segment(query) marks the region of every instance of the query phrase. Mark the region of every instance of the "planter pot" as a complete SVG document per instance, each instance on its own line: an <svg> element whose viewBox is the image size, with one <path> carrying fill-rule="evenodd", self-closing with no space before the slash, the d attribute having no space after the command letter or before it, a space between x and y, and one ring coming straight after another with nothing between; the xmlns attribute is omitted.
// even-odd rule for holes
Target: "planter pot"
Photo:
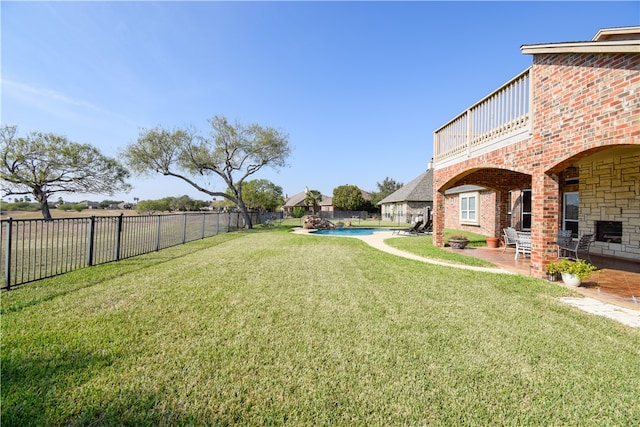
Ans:
<svg viewBox="0 0 640 427"><path fill-rule="evenodd" d="M570 286L579 286L581 283L581 279L576 276L576 275L568 273L562 273L562 279L564 283Z"/></svg>
<svg viewBox="0 0 640 427"><path fill-rule="evenodd" d="M559 281L562 278L560 273L547 273L547 277L548 281L555 282Z"/></svg>
<svg viewBox="0 0 640 427"><path fill-rule="evenodd" d="M486 243L488 248L495 248L499 247L499 238L495 237L490 237L486 238Z"/></svg>
<svg viewBox="0 0 640 427"><path fill-rule="evenodd" d="M449 239L448 242L451 248L452 247L454 249L464 249L468 243L470 241L466 240L463 240Z"/></svg>

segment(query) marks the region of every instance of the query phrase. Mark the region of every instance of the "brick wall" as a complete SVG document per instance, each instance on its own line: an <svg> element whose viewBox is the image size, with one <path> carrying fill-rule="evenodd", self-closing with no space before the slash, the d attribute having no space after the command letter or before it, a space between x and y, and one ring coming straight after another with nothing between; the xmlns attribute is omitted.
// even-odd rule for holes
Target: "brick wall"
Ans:
<svg viewBox="0 0 640 427"><path fill-rule="evenodd" d="M592 210L603 203L617 205L599 209L598 215L625 216L626 229L634 230L628 237L629 241L618 248L596 245L596 250L621 256L635 256L638 252L640 177L633 159L625 166L613 155L614 147L627 146L638 149L631 157L640 156L640 55L636 54L545 54L535 55L532 69L533 105L533 130L531 139L513 144L450 166L434 170L434 189L439 192L458 185L471 184L483 185L498 192L497 204L500 208L500 226L506 223L505 188L517 189L532 188L532 273L543 277L543 266L558 255L554 244L560 224L562 195L560 185L563 171L572 164L581 164L580 189L580 232L594 229L595 215ZM434 241L435 245L443 245L442 230L452 213L442 193L435 195ZM584 200L583 187L586 193L588 202ZM582 209L590 209L589 217ZM582 170L589 176L583 179ZM604 172L612 173L608 178Z"/></svg>

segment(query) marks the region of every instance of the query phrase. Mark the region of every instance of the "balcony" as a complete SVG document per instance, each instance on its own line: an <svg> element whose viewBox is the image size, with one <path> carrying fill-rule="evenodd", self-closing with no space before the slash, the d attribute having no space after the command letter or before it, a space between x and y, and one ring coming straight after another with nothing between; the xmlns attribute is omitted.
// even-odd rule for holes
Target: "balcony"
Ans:
<svg viewBox="0 0 640 427"><path fill-rule="evenodd" d="M514 143L530 138L532 131L532 120L531 116L532 106L531 67L523 72L483 99L478 102L434 132L434 161L436 168L446 167Z"/></svg>

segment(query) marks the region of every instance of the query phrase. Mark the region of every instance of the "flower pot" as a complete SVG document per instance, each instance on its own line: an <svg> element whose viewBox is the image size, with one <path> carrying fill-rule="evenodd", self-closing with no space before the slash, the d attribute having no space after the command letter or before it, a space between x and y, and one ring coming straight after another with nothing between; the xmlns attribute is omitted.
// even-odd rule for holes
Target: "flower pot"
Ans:
<svg viewBox="0 0 640 427"><path fill-rule="evenodd" d="M495 248L499 247L499 238L495 237L487 237L486 239L486 243L488 248Z"/></svg>
<svg viewBox="0 0 640 427"><path fill-rule="evenodd" d="M581 283L581 279L574 274L568 273L564 273L563 271L562 275L562 279L564 283L570 286L579 286Z"/></svg>
<svg viewBox="0 0 640 427"><path fill-rule="evenodd" d="M449 238L448 242L450 246L454 249L464 249L468 243L470 241L466 240L450 239Z"/></svg>
<svg viewBox="0 0 640 427"><path fill-rule="evenodd" d="M555 282L559 281L561 278L561 277L560 273L547 273L547 277L548 281Z"/></svg>

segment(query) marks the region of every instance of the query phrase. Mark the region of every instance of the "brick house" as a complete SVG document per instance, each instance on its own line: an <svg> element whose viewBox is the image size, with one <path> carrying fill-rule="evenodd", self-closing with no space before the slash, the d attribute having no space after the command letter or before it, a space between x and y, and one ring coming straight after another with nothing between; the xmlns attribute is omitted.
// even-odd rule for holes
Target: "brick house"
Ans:
<svg viewBox="0 0 640 427"><path fill-rule="evenodd" d="M531 275L544 276L544 266L557 258L556 241L558 230L571 229L575 238L586 233L595 233L597 237L590 250L594 254L640 262L640 27L601 29L591 41L526 45L521 47L522 53L532 55L533 65L434 132L434 245L444 246L445 218L456 217L458 228L498 237L505 226L532 231ZM493 206L479 206L479 192L458 193L456 205L446 193L450 189L464 185L479 186L494 194Z"/></svg>
<svg viewBox="0 0 640 427"><path fill-rule="evenodd" d="M429 217L432 209L433 187L433 169L430 168L376 204L380 206L382 219L399 223L412 223L414 218L418 216Z"/></svg>

